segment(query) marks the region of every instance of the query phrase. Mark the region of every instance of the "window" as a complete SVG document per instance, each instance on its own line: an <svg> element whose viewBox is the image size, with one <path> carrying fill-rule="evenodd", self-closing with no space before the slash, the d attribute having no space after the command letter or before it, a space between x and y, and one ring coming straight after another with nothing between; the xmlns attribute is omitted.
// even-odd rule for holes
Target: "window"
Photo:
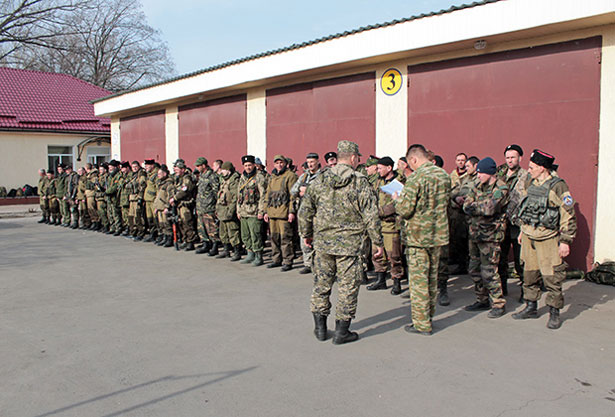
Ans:
<svg viewBox="0 0 615 417"><path fill-rule="evenodd" d="M48 146L48 169L55 172L59 163L66 164L73 164L73 156L72 147L68 146Z"/></svg>
<svg viewBox="0 0 615 417"><path fill-rule="evenodd" d="M110 147L94 146L88 146L87 149L87 162L97 165L101 164L110 160Z"/></svg>

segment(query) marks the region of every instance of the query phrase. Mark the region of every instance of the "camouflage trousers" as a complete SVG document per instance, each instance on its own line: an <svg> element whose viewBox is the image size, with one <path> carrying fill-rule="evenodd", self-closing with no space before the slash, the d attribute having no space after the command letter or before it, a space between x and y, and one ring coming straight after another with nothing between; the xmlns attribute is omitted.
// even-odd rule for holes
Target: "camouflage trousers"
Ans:
<svg viewBox="0 0 615 417"><path fill-rule="evenodd" d="M240 220L241 235L241 239L247 250L255 252L263 252L263 243L262 238L261 231L263 220L259 219L256 217L242 217Z"/></svg>
<svg viewBox="0 0 615 417"><path fill-rule="evenodd" d="M48 197L48 200L49 214L53 221L60 220L61 220L58 201L56 197L50 196L52 197Z"/></svg>
<svg viewBox="0 0 615 417"><path fill-rule="evenodd" d="M120 207L116 200L112 199L107 199L106 203L107 211L107 216L109 223L109 228L114 232L121 230L122 224Z"/></svg>
<svg viewBox="0 0 615 417"><path fill-rule="evenodd" d="M78 206L79 216L81 220L81 225L84 227L89 227L91 224L91 219L90 217L86 199L85 198L80 200L79 199Z"/></svg>
<svg viewBox="0 0 615 417"><path fill-rule="evenodd" d="M107 215L107 202L103 199L96 199L96 203L98 212L98 216L99 220L103 227L108 229L109 227L109 219Z"/></svg>
<svg viewBox="0 0 615 417"><path fill-rule="evenodd" d="M218 227L218 221L216 218L214 213L197 213L197 225L198 233L200 237L203 242L209 241L212 242L216 241L220 242L219 232Z"/></svg>
<svg viewBox="0 0 615 417"><path fill-rule="evenodd" d="M187 206L183 205L178 207L179 227L181 231L182 238L184 243L195 243L197 240L197 236L193 224L193 217L191 208Z"/></svg>
<svg viewBox="0 0 615 417"><path fill-rule="evenodd" d="M502 293L501 283L499 275L497 271L501 249L499 242L488 242L469 240L469 252L470 256L469 267L469 272L473 280L476 295L479 302L484 303L490 300L493 308L501 308L505 306L506 302Z"/></svg>
<svg viewBox="0 0 615 417"><path fill-rule="evenodd" d="M72 224L79 224L80 216L79 206L77 201L69 201L69 209L70 215L69 219L72 219Z"/></svg>
<svg viewBox="0 0 615 417"><path fill-rule="evenodd" d="M97 206L95 197L93 195L91 196L87 196L86 199L86 203L89 215L90 218L92 222L99 222L100 218L98 214Z"/></svg>
<svg viewBox="0 0 615 417"><path fill-rule="evenodd" d="M229 244L234 247L238 246L241 242L239 229L240 227L239 221L235 219L231 220L225 220L219 222L219 235L220 239L223 244Z"/></svg>
<svg viewBox="0 0 615 417"><path fill-rule="evenodd" d="M69 207L69 203L68 201L63 199L64 198L58 198L59 209L61 217L61 220L63 224L69 224L71 219L70 209Z"/></svg>
<svg viewBox="0 0 615 417"><path fill-rule="evenodd" d="M129 205L121 205L121 216L122 220L121 224L123 229L126 230L131 230L132 226L133 225L132 220L129 215Z"/></svg>
<svg viewBox="0 0 615 417"><path fill-rule="evenodd" d="M142 204L140 204L138 200L134 200L130 202L128 213L129 221L131 225L129 232L134 236L138 236L143 237L146 231L144 213Z"/></svg>
<svg viewBox="0 0 615 417"><path fill-rule="evenodd" d="M294 257L293 232L293 226L285 219L271 219L270 217L269 224L271 237L272 259L273 263L282 263L286 265L292 265Z"/></svg>
<svg viewBox="0 0 615 417"><path fill-rule="evenodd" d="M446 287L449 277L449 268L448 264L449 256L449 244L441 247L438 269L438 288Z"/></svg>
<svg viewBox="0 0 615 417"><path fill-rule="evenodd" d="M158 211L156 212L158 227L159 227L158 232L160 234L168 236L172 236L173 232L172 225L168 220L168 218L164 211Z"/></svg>
<svg viewBox="0 0 615 417"><path fill-rule="evenodd" d="M526 235L522 235L522 242L521 257L525 263L523 283L524 299L527 301L538 301L541 296L541 282L543 283L547 293L546 300L546 305L560 309L564 306L564 298L562 288L562 284L565 278L565 272L568 265L559 257L559 243L557 237L541 241L530 240Z"/></svg>
<svg viewBox="0 0 615 417"><path fill-rule="evenodd" d="M39 199L39 202L42 214L44 218L48 218L50 214L48 200L43 198L42 195Z"/></svg>
<svg viewBox="0 0 615 417"><path fill-rule="evenodd" d="M384 232L382 233L385 251L383 256L379 258L372 258L375 272L390 272L393 279L402 279L403 277L402 257L400 236L398 232L390 233ZM378 249L375 248L371 248L373 253Z"/></svg>
<svg viewBox="0 0 615 417"><path fill-rule="evenodd" d="M360 256L334 255L315 251L313 255L313 261L312 266L314 274L314 283L311 298L311 312L327 316L330 314L331 306L330 298L333 284L337 278L338 286L338 300L336 310L336 320L346 321L354 318L357 310L358 296L363 274Z"/></svg>
<svg viewBox="0 0 615 417"><path fill-rule="evenodd" d="M145 201L145 214L144 214L147 224L147 228L152 235L159 233L158 220L158 216L154 212L153 205L153 201Z"/></svg>
<svg viewBox="0 0 615 417"><path fill-rule="evenodd" d="M437 283L439 260L441 247L422 248L420 247L407 247L406 253L408 268L408 273L409 287L411 302L411 316L414 327L419 331L424 332L428 332L432 331L432 319L435 313L437 294Z"/></svg>
<svg viewBox="0 0 615 417"><path fill-rule="evenodd" d="M313 248L306 245L303 238L301 236L300 241L300 247L302 252L303 258L303 263L305 267L311 267L312 263L313 255Z"/></svg>

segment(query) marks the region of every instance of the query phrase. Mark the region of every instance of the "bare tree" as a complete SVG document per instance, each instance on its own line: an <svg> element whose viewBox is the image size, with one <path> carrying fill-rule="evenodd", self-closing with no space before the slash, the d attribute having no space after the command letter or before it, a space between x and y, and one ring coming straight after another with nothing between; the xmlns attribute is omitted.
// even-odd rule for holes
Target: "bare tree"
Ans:
<svg viewBox="0 0 615 417"><path fill-rule="evenodd" d="M112 91L121 91L160 81L173 75L175 71L166 43L162 40L160 32L148 25L139 0L87 0L84 4L63 16L59 26L63 33L47 40L45 45L25 44L20 51L13 54L15 62L22 68L65 73L69 74Z"/></svg>

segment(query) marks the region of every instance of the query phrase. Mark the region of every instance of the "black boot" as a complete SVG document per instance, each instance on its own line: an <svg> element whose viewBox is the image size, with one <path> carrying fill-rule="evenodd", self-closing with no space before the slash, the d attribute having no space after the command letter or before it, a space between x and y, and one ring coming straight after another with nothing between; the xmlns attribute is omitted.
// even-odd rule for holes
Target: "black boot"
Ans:
<svg viewBox="0 0 615 417"><path fill-rule="evenodd" d="M161 246L165 243L166 237L165 239L165 235L162 234L158 236L155 242L156 245Z"/></svg>
<svg viewBox="0 0 615 417"><path fill-rule="evenodd" d="M156 240L156 239L153 234L148 234L150 235L145 236L143 240L145 242L155 242Z"/></svg>
<svg viewBox="0 0 615 417"><path fill-rule="evenodd" d="M500 276L502 292L503 296L507 296L508 294L507 282L508 278L504 276Z"/></svg>
<svg viewBox="0 0 615 417"><path fill-rule="evenodd" d="M392 295L397 295L401 294L401 280L399 279L393 279L393 286L391 292Z"/></svg>
<svg viewBox="0 0 615 417"><path fill-rule="evenodd" d="M203 254L209 252L210 248L211 250L211 245L210 241L206 241L202 243L202 245L194 252L197 254Z"/></svg>
<svg viewBox="0 0 615 417"><path fill-rule="evenodd" d="M526 307L521 311L512 315L512 318L517 320L524 319L534 318L538 318L537 309L537 301L527 301Z"/></svg>
<svg viewBox="0 0 615 417"><path fill-rule="evenodd" d="M234 251L233 255L230 260L231 262L235 262L241 260L241 254L242 250L240 245L238 245L234 247Z"/></svg>
<svg viewBox="0 0 615 417"><path fill-rule="evenodd" d="M464 310L469 311L483 311L488 310L490 309L490 305L488 301L483 302L477 301L476 302L472 304L465 307L464 306Z"/></svg>
<svg viewBox="0 0 615 417"><path fill-rule="evenodd" d="M218 241L214 241L212 246L208 253L208 256L214 256L218 255L218 251L219 245Z"/></svg>
<svg viewBox="0 0 615 417"><path fill-rule="evenodd" d="M438 283L438 285L439 289L437 298L438 300L439 305L444 306L448 306L450 303L450 301L447 290L447 284L445 283Z"/></svg>
<svg viewBox="0 0 615 417"><path fill-rule="evenodd" d="M222 259L230 256L232 250L232 246L229 244L224 244L224 249L221 253L216 256L216 259Z"/></svg>
<svg viewBox="0 0 615 417"><path fill-rule="evenodd" d="M547 324L547 328L552 329L557 329L561 327L560 315L559 314L560 310L558 308L552 307L550 305L549 310L550 316Z"/></svg>
<svg viewBox="0 0 615 417"><path fill-rule="evenodd" d="M195 247L193 243L191 241L190 243L186 243L183 248L184 251L191 251L195 250Z"/></svg>
<svg viewBox="0 0 615 417"><path fill-rule="evenodd" d="M387 289L386 280L386 275L388 275L384 272L377 272L377 281L372 284L368 286L367 285L367 290L373 291L374 290L378 290Z"/></svg>
<svg viewBox="0 0 615 417"><path fill-rule="evenodd" d="M316 313L313 313L314 323L315 323L314 334L319 341L325 341L327 336L327 316Z"/></svg>
<svg viewBox="0 0 615 417"><path fill-rule="evenodd" d="M357 333L349 331L349 327L351 322L351 320L344 321L336 320L336 328L332 343L337 345L351 342L356 341L359 337Z"/></svg>
<svg viewBox="0 0 615 417"><path fill-rule="evenodd" d="M166 248L173 247L174 245L173 237L170 235L166 235L164 241L162 242L164 242L161 246Z"/></svg>
<svg viewBox="0 0 615 417"><path fill-rule="evenodd" d="M75 229L79 228L79 226L77 222L73 222L70 227L71 229Z"/></svg>
<svg viewBox="0 0 615 417"><path fill-rule="evenodd" d="M45 216L43 215L41 219L38 222L39 224L44 223L47 221Z"/></svg>

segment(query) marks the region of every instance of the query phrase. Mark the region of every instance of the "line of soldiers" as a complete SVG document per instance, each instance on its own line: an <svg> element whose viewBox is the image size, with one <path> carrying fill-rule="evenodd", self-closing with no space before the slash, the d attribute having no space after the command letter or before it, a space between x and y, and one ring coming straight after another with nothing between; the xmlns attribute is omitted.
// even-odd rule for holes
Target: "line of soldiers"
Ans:
<svg viewBox="0 0 615 417"><path fill-rule="evenodd" d="M391 294L402 294L401 282L424 255L414 250L427 244L438 248L435 290L426 292L428 299L435 296L441 306L451 303L447 291L449 264L457 266L454 275L469 272L474 282L477 301L465 309L469 311L490 310L489 318L501 317L505 312L508 272L508 254L512 246L516 274L524 281L523 289L528 307L514 318L537 317L536 303L540 295L542 280L548 293L547 302L551 309L550 328L559 328L559 310L563 304L561 286L567 265L563 261L576 232L573 200L564 181L557 176L552 156L537 150L532 153L529 173L519 166L524 152L518 145L509 145L504 152L506 163L498 167L492 158L467 157L463 152L456 156L456 169L446 176L445 195L437 197L445 201L446 233L427 243L421 236L432 236L434 232L408 226L419 207L410 209L397 201L408 189L407 180L418 178L418 167L411 164L405 155L396 162L391 158L370 156L365 163L352 168L362 175L375 202L379 227L377 240L366 228L360 235L361 282L367 282L366 271L376 278L367 290L386 289L389 275L393 283ZM306 233L299 230L297 216L310 189L337 165L337 153L331 151L325 155L326 167L321 167L318 154L309 152L299 177L290 159L278 154L273 159L274 169L269 174L259 158L249 155L242 156L243 173L238 173L232 163L215 160L211 168L205 157L196 158L194 172L180 158L174 162L172 171L153 160L126 162L111 161L97 167L87 164L75 173L69 165L58 165L57 173L41 171L39 186L43 216L39 222L93 230L168 247L181 243L180 249L259 266L263 264L263 252L268 232L271 244L271 261L266 267L292 270L296 251L300 248L303 255L302 274L312 273L315 262L312 245L305 241ZM417 309L414 331L430 334L432 313L424 314ZM442 171L443 159L430 151L425 151L425 159ZM414 299L424 290L413 291L410 281L409 292L414 306L425 300ZM386 188L396 184L399 188L397 194ZM438 217L427 209L425 216ZM429 252L426 259L437 259Z"/></svg>

